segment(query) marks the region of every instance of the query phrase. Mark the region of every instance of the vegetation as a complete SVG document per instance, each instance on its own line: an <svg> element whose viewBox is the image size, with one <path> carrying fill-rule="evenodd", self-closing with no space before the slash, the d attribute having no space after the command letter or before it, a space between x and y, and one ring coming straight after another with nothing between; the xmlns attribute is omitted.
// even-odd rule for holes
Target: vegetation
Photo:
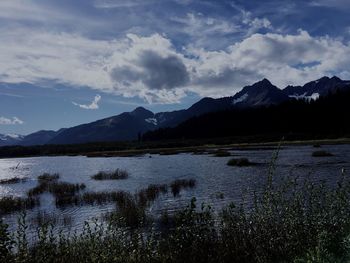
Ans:
<svg viewBox="0 0 350 263"><path fill-rule="evenodd" d="M52 174L46 173L43 174L39 176L38 177L38 181L42 183L43 182L48 182L57 181L59 178L59 174L57 173Z"/></svg>
<svg viewBox="0 0 350 263"><path fill-rule="evenodd" d="M86 188L85 184L73 184L65 182L58 182L59 176L58 174L51 174L45 173L45 174L38 176L38 185L31 189L27 193L30 198L36 196L40 195L46 192L53 194L55 198L56 206L64 206L65 204L69 204L74 203L78 204L78 201L75 195L78 192Z"/></svg>
<svg viewBox="0 0 350 263"><path fill-rule="evenodd" d="M326 151L321 150L319 151L314 151L312 154L313 157L329 157L333 156L333 154Z"/></svg>
<svg viewBox="0 0 350 263"><path fill-rule="evenodd" d="M40 202L38 198L30 197L26 198L18 197L9 196L11 197L4 197L0 198L0 216L4 214L6 214L27 209L31 209L35 207L36 206L40 205Z"/></svg>
<svg viewBox="0 0 350 263"><path fill-rule="evenodd" d="M250 162L249 159L245 158L237 158L239 159L234 158L232 159L230 159L227 163L227 165L232 166L239 166L237 167L250 166L254 164L255 163Z"/></svg>
<svg viewBox="0 0 350 263"><path fill-rule="evenodd" d="M171 189L171 193L172 191L174 197L178 196L181 190L183 189L190 188L194 188L196 184L196 180L194 179L188 179L190 180L184 179L180 179L173 181L170 185Z"/></svg>
<svg viewBox="0 0 350 263"><path fill-rule="evenodd" d="M129 174L126 170L118 169L114 170L116 171L109 172L101 171L96 174L92 176L92 179L97 180L114 180L127 179L129 175Z"/></svg>
<svg viewBox="0 0 350 263"><path fill-rule="evenodd" d="M27 178L23 178L15 177L14 178L4 179L0 180L0 185L5 184L14 184L22 182L24 182L28 179Z"/></svg>
<svg viewBox="0 0 350 263"><path fill-rule="evenodd" d="M214 156L217 157L227 157L231 156L231 153L229 151L223 150L216 150L218 151L214 152Z"/></svg>

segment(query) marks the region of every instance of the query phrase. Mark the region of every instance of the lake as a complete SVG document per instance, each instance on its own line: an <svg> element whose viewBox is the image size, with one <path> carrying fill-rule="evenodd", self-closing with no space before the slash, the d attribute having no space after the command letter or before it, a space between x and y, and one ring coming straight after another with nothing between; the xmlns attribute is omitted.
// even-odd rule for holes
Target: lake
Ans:
<svg viewBox="0 0 350 263"><path fill-rule="evenodd" d="M151 213L158 215L161 210L173 210L187 205L192 197L196 197L198 204L204 203L213 205L217 210L221 207L233 201L241 201L243 194L248 193L263 183L268 172L272 156L275 150L268 147L261 147L241 150L230 150L232 157L216 157L211 154L205 154L197 155L189 153L185 153L174 155L146 155L138 157L89 158L81 156L42 157L7 159L0 159L0 180L15 177L28 178L25 182L14 184L0 185L0 197L9 196L26 196L26 192L37 185L37 176L46 173L60 173L60 181L86 184L86 191L111 191L122 190L134 193L152 184L169 184L176 179L196 179L196 188L181 191L179 196L175 197L170 193L161 196L149 209ZM302 179L307 177L314 181L325 181L333 184L341 174L342 170L350 171L350 145L324 145L320 149L306 144L306 146L283 146L280 150L276 165L275 176L282 175L288 175ZM28 219L36 218L39 211L45 211L67 227L74 229L80 228L85 220L100 216L105 213L114 209L114 204L98 206L74 206L62 209L55 207L53 196L45 192L41 197L41 206L27 212ZM130 173L129 177L124 180L100 181L94 180L90 177L100 171L113 170L117 168L124 169ZM258 164L250 167L232 167L226 165L227 161L233 157L245 157ZM4 221L12 227L16 225L17 213L3 216ZM335 155L328 157L312 157L312 152L317 150L325 150ZM65 218L71 218L69 224L63 223Z"/></svg>

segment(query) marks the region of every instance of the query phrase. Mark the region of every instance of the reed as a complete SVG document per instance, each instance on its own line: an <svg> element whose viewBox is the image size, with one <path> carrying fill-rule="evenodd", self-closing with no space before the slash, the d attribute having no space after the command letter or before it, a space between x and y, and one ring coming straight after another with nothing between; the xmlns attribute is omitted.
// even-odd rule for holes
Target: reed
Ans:
<svg viewBox="0 0 350 263"><path fill-rule="evenodd" d="M92 176L92 179L97 180L114 180L127 179L129 175L129 173L125 170L119 169L117 169L111 172L101 171L96 174Z"/></svg>
<svg viewBox="0 0 350 263"><path fill-rule="evenodd" d="M40 205L40 200L37 198L30 197L26 198L9 196L10 197L6 197L0 198L0 215L7 214L20 211L27 209L31 209L35 207L36 206Z"/></svg>
<svg viewBox="0 0 350 263"><path fill-rule="evenodd" d="M7 184L13 184L25 182L28 178L24 177L25 178L13 177L15 178L4 179L0 180L0 185Z"/></svg>
<svg viewBox="0 0 350 263"><path fill-rule="evenodd" d="M173 181L170 185L171 189L171 193L172 191L174 197L178 196L181 190L184 189L190 188L194 188L196 184L196 180L194 179L180 179Z"/></svg>

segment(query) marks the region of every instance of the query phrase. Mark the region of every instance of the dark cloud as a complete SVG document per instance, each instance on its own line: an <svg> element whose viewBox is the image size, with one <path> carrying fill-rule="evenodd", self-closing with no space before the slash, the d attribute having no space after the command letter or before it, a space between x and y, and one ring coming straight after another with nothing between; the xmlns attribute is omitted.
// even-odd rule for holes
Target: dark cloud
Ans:
<svg viewBox="0 0 350 263"><path fill-rule="evenodd" d="M154 89L171 89L177 87L184 86L189 80L189 75L187 71L186 67L182 61L178 57L174 56L169 56L165 58L154 52L150 51L145 51L140 59L141 61L141 65L145 70L145 77L143 81L149 88Z"/></svg>
<svg viewBox="0 0 350 263"><path fill-rule="evenodd" d="M170 90L177 87L185 86L189 81L189 74L182 60L176 56L171 56L163 57L155 52L153 51L144 51L141 55L136 63L137 68L132 68L128 66L118 67L114 68L111 75L112 79L127 86L131 86L136 81L141 81L144 85L150 89L155 90L165 89Z"/></svg>
<svg viewBox="0 0 350 263"><path fill-rule="evenodd" d="M234 88L238 87L242 87L255 81L262 78L263 76L257 72L251 70L239 68L234 69L232 68L226 68L221 71L217 73L210 74L204 75L197 79L194 84L199 86L215 88L216 87L230 87Z"/></svg>

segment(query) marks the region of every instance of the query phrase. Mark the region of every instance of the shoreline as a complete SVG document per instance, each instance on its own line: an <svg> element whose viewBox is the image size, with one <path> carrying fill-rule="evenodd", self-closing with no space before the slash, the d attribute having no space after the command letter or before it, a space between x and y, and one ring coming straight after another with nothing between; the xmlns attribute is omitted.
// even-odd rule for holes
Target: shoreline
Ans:
<svg viewBox="0 0 350 263"><path fill-rule="evenodd" d="M278 146L311 145L343 145L350 144L350 138L338 138L336 139L327 139L305 140L297 140L275 141L266 142L248 143L213 144L204 144L196 146L170 147L166 147L131 149L120 150L98 151L85 151L73 153L39 154L26 154L15 156L6 156L0 157L0 159L13 159L20 158L43 157L73 156L84 156L89 158L102 157L100 158L119 157L133 157L142 156L146 154L150 154L171 155L183 153L204 154L216 149L224 149L231 148L231 150L243 150L257 148L265 149L268 147L274 148ZM12 148L17 146L8 146Z"/></svg>

